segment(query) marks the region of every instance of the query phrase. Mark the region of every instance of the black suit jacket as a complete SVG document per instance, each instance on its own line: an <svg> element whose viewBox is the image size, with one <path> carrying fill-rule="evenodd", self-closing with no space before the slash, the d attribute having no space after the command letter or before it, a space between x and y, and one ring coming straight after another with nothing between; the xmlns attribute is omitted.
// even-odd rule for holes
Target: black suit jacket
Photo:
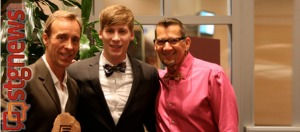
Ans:
<svg viewBox="0 0 300 132"><path fill-rule="evenodd" d="M51 76L49 71L46 66L42 58L40 58L33 64L29 66L32 72L32 77L30 81L28 81L26 86L24 89L26 93L26 103L31 106L27 112L27 119L25 123L26 129L22 131L31 132L51 132L55 118L61 113L61 106L59 98ZM67 86L69 95L65 110L65 111L70 113L74 118L76 115L76 109L79 96L79 89L75 81L67 75Z"/></svg>
<svg viewBox="0 0 300 132"><path fill-rule="evenodd" d="M133 75L134 78L131 91L123 112L116 126L115 125L102 90L100 81L99 80L99 67L100 53L94 57L71 64L67 69L69 74L77 83L80 89L80 95L78 104L77 115L77 120L81 123L82 132L96 132L94 131L103 132L144 132L143 123L146 127L149 132L156 131L155 124L156 120L154 106L155 108L155 98L159 88L159 84L158 73L156 68L147 64L137 60L129 57L131 63Z"/></svg>

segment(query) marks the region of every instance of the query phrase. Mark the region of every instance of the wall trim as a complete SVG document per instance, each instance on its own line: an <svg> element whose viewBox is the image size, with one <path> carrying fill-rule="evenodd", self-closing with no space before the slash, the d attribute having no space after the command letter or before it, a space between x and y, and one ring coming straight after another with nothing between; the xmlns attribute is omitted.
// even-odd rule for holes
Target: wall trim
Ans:
<svg viewBox="0 0 300 132"><path fill-rule="evenodd" d="M250 127L246 127L246 132L300 132L300 127L296 127L280 126L252 126Z"/></svg>

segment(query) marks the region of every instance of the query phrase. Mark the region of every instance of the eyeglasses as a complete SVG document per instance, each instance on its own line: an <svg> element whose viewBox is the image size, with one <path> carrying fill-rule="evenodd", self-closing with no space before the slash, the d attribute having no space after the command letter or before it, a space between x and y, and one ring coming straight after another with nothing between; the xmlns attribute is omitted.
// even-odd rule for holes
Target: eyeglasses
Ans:
<svg viewBox="0 0 300 132"><path fill-rule="evenodd" d="M172 45L174 45L178 43L180 41L186 38L187 37L178 37L178 38L164 39L154 39L153 41L156 45L161 46L162 46L167 42Z"/></svg>

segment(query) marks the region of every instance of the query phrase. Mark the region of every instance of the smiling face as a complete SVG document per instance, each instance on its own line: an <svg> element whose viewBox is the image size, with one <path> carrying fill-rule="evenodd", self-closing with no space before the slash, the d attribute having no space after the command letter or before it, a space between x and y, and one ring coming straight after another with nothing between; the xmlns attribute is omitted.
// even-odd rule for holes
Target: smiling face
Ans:
<svg viewBox="0 0 300 132"><path fill-rule="evenodd" d="M51 32L48 36L45 32L43 35L43 40L46 47L45 56L47 61L49 65L52 70L63 70L72 63L71 62L76 55L78 51L79 47L80 33L80 28L78 23L76 20L72 20L68 18L59 18L55 20L54 20L51 26Z"/></svg>
<svg viewBox="0 0 300 132"><path fill-rule="evenodd" d="M186 50L188 50L190 45L190 38L187 37L185 40L180 40L178 43L170 45L170 43L168 42L161 46L155 45L155 49L158 54L160 59L164 65L168 67L168 70L171 70L171 72L175 72L184 60L186 56ZM180 26L178 25L171 25L167 27L167 28L163 26L157 26L156 30L157 38L155 39L169 39L174 38L183 37L185 36L181 36L180 30Z"/></svg>
<svg viewBox="0 0 300 132"><path fill-rule="evenodd" d="M112 26L105 26L103 30L99 30L99 38L102 39L103 43L103 50L104 50L103 54L106 59L113 64L116 65L122 62L126 57L127 50L129 45L130 41L132 41L134 37L133 31L130 31L128 25L114 25Z"/></svg>

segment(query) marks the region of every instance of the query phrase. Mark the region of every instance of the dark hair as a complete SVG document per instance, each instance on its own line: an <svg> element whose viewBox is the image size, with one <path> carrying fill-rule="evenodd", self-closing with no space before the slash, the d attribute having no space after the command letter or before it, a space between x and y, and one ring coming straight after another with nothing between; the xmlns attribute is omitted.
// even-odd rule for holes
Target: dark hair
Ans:
<svg viewBox="0 0 300 132"><path fill-rule="evenodd" d="M182 22L175 18L166 18L158 22L158 24L156 26L157 29L157 26L164 26L166 28L172 25L179 25L180 27L181 38L182 37L186 37L186 28L183 24ZM155 28L155 40L157 37L157 33Z"/></svg>

